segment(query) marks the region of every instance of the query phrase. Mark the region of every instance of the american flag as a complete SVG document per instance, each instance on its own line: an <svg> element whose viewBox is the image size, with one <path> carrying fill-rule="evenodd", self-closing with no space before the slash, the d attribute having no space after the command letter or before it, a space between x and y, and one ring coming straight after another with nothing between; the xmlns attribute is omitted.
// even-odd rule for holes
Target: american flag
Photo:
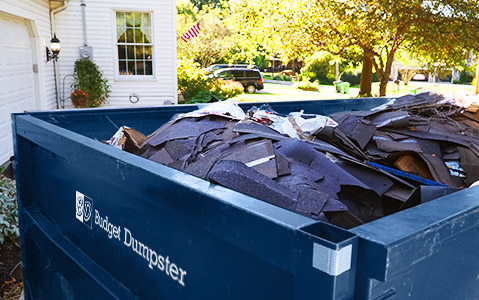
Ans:
<svg viewBox="0 0 479 300"><path fill-rule="evenodd" d="M195 37L197 37L200 31L200 23L197 23L192 27L185 33L181 36L181 38L184 42L188 42L189 39Z"/></svg>

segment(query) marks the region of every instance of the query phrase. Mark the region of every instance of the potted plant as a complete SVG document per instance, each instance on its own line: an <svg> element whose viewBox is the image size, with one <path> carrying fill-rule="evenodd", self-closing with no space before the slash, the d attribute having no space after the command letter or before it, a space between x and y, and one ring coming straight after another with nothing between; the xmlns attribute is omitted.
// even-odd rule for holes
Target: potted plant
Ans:
<svg viewBox="0 0 479 300"><path fill-rule="evenodd" d="M72 103L75 107L76 108L82 108L86 107L88 100L88 95L83 91L79 89L75 89L71 94L71 99Z"/></svg>
<svg viewBox="0 0 479 300"><path fill-rule="evenodd" d="M77 107L97 107L106 102L110 93L110 89L107 79L103 77L103 74L97 65L93 62L87 59L78 59L75 63L74 71L76 75L75 79L71 86L75 91L71 94L73 104ZM76 101L78 100L77 104L73 102ZM85 102L85 104L81 103Z"/></svg>

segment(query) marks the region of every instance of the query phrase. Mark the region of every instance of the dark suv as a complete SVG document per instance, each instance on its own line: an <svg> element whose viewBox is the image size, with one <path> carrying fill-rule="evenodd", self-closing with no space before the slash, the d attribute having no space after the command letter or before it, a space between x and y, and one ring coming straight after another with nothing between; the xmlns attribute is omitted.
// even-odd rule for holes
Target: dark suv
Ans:
<svg viewBox="0 0 479 300"><path fill-rule="evenodd" d="M232 80L240 82L243 86L245 91L248 93L254 93L258 90L262 90L264 87L264 82L261 74L259 70L255 69L243 68L225 68L217 70L208 76L210 78L220 78L228 80Z"/></svg>
<svg viewBox="0 0 479 300"><path fill-rule="evenodd" d="M206 69L208 73L212 73L217 70L227 68L242 68L255 69L259 70L259 69L256 65L240 64L230 64L232 65L226 64L213 64L215 65L211 65L208 67Z"/></svg>

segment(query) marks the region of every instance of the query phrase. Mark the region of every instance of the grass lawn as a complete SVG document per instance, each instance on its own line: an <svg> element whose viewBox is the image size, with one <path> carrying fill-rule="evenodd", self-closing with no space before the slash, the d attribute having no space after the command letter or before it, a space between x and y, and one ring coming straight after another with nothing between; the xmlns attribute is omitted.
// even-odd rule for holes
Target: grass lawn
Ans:
<svg viewBox="0 0 479 300"><path fill-rule="evenodd" d="M292 86L273 83L264 83L264 89L253 94L249 94L245 93L235 97L236 100L242 102L262 102L285 101L319 100L334 99L355 98L359 90L352 88L349 95L334 93L334 86L328 86L320 91L305 91L297 89Z"/></svg>
<svg viewBox="0 0 479 300"><path fill-rule="evenodd" d="M392 82L388 83L386 92L389 97L401 96L409 94L414 94L414 90L419 93L426 91L447 95L451 95L454 93L460 93L464 92L468 95L473 95L475 91L474 87L472 85L452 84L443 83L439 84L434 84L425 82L415 81L411 81L406 87L402 82L398 91L397 85ZM379 82L374 82L372 85L372 89L373 95L379 94ZM353 87L359 88L359 84Z"/></svg>
<svg viewBox="0 0 479 300"><path fill-rule="evenodd" d="M243 102L263 102L286 101L320 100L339 99L356 98L359 91L359 85L349 87L349 94L342 94L336 93L334 85L319 85L319 91L305 91L297 89L290 85L277 83L265 83L264 89L253 94L242 94L234 98L238 101ZM450 96L455 93L473 95L475 90L472 85L465 85L441 83L442 84L433 84L425 82L411 81L408 86L401 84L398 91L397 85L391 82L387 85L387 97L397 97L409 94L420 93L425 91L429 91ZM379 82L375 82L372 86L373 95L379 95Z"/></svg>

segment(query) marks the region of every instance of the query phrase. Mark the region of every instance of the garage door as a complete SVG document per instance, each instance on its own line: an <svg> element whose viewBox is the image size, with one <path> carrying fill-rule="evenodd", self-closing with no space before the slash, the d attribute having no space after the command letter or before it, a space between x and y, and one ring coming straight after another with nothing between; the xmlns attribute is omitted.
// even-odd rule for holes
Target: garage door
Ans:
<svg viewBox="0 0 479 300"><path fill-rule="evenodd" d="M13 152L12 142L10 114L16 112L35 109L35 94L32 54L32 44L26 20L8 15L0 13L0 164L6 162Z"/></svg>

